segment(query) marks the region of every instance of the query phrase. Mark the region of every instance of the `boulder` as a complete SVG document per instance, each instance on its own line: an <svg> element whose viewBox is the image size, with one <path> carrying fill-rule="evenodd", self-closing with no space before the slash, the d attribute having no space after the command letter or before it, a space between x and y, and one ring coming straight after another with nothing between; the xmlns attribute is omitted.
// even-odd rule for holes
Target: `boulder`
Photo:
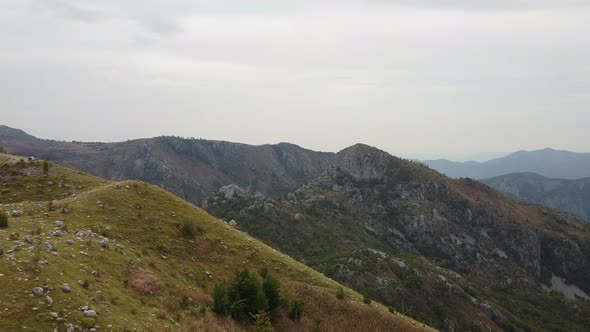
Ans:
<svg viewBox="0 0 590 332"><path fill-rule="evenodd" d="M88 310L84 311L84 316L87 317L95 318L97 315L96 311L94 310Z"/></svg>
<svg viewBox="0 0 590 332"><path fill-rule="evenodd" d="M43 288L39 287L35 287L32 289L32 293L37 297L39 297L43 296L44 292Z"/></svg>

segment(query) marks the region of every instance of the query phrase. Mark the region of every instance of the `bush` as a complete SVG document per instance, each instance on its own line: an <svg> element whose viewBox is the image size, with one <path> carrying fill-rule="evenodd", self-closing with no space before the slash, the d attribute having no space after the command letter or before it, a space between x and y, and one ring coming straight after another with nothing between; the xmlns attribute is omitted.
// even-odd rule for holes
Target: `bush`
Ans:
<svg viewBox="0 0 590 332"><path fill-rule="evenodd" d="M371 300L369 296L368 295L364 295L363 298L363 302L368 305L371 304Z"/></svg>
<svg viewBox="0 0 590 332"><path fill-rule="evenodd" d="M243 320L253 319L255 314L261 311L267 311L269 306L264 291L258 278L247 269L236 271L234 277L227 287L223 285L217 285L214 290L213 298L214 302L213 307L213 311L220 314L229 314L233 319L245 321Z"/></svg>
<svg viewBox="0 0 590 332"><path fill-rule="evenodd" d="M341 300L345 298L345 293L343 288L341 287L339 287L336 292L336 297Z"/></svg>
<svg viewBox="0 0 590 332"><path fill-rule="evenodd" d="M197 235L200 231L200 230L197 224L194 220L190 219L185 219L182 223L182 233L186 236L193 236Z"/></svg>
<svg viewBox="0 0 590 332"><path fill-rule="evenodd" d="M49 171L49 162L46 160L44 160L43 163L43 172L44 176L47 176Z"/></svg>
<svg viewBox="0 0 590 332"><path fill-rule="evenodd" d="M268 313L264 311L260 311L256 314L251 314L254 324L253 324L256 332L261 332L272 331L272 326L270 317Z"/></svg>
<svg viewBox="0 0 590 332"><path fill-rule="evenodd" d="M141 294L148 295L153 295L157 293L162 289L164 285L162 283L154 274L147 270L141 268L134 271L130 274L130 278L128 282L129 287L134 290Z"/></svg>
<svg viewBox="0 0 590 332"><path fill-rule="evenodd" d="M8 219L7 215L3 212L0 212L0 228L7 228L8 226Z"/></svg>
<svg viewBox="0 0 590 332"><path fill-rule="evenodd" d="M295 320L299 320L303 314L304 310L304 304L303 300L299 299L294 299L296 300L292 301L290 305L288 310L288 314L290 318Z"/></svg>

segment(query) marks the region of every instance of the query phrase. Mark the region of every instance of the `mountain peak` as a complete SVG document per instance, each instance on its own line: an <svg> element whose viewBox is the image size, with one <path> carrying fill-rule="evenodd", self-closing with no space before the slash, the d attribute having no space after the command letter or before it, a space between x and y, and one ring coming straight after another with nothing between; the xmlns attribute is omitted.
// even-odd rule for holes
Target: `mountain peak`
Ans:
<svg viewBox="0 0 590 332"><path fill-rule="evenodd" d="M334 165L336 167L344 170L356 178L365 179L372 179L384 177L389 166L394 159L394 157L386 152L365 144L358 143L356 144L344 149L337 153Z"/></svg>

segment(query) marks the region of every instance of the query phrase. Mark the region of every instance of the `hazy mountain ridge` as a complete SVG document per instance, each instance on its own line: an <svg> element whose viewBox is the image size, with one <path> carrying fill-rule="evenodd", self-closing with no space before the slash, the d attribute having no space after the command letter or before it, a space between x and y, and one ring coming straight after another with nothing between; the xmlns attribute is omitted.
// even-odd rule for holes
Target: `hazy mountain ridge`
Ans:
<svg viewBox="0 0 590 332"><path fill-rule="evenodd" d="M515 173L487 179L479 180L491 187L516 199L549 207L569 213L587 222L590 222L590 177L586 178L572 180L568 179L557 179L549 178L533 173Z"/></svg>
<svg viewBox="0 0 590 332"><path fill-rule="evenodd" d="M246 144L174 137L160 137L115 143L96 143L64 142L32 138L22 139L22 135L14 135L16 130L6 127L0 129L0 144L9 152L22 155L33 155L37 157L50 160L112 180L135 179L155 184L176 194L180 197L194 203L200 204L205 196L217 191L221 186L234 183L246 188L275 197L295 189L327 169L335 154L308 150L292 144L282 143L274 145L255 146Z"/></svg>
<svg viewBox="0 0 590 332"><path fill-rule="evenodd" d="M455 162L443 159L439 160L429 160L423 161L423 163L436 170L452 178L467 177L477 179L485 179L508 174L529 172L536 173L549 178L576 179L590 177L590 153L579 153L567 151L563 151L546 148L547 149L532 151L520 151L512 153L502 158L498 158L483 162L470 161L466 162Z"/></svg>

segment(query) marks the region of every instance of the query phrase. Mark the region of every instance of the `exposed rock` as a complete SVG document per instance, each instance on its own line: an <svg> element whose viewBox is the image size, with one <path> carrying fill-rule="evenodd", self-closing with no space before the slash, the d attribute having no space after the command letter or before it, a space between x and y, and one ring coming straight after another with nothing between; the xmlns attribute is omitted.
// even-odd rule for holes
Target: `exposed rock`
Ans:
<svg viewBox="0 0 590 332"><path fill-rule="evenodd" d="M43 288L41 287L35 287L32 289L32 293L37 297L39 297L43 296L44 292Z"/></svg>
<svg viewBox="0 0 590 332"><path fill-rule="evenodd" d="M64 225L64 221L60 220L56 220L54 223L55 226L58 227L62 227Z"/></svg>
<svg viewBox="0 0 590 332"><path fill-rule="evenodd" d="M228 224L233 227L237 227L237 223L236 221L232 219L233 220L230 220Z"/></svg>
<svg viewBox="0 0 590 332"><path fill-rule="evenodd" d="M20 217L23 213L23 211L21 210L15 210L11 211L11 216L14 217Z"/></svg>
<svg viewBox="0 0 590 332"><path fill-rule="evenodd" d="M85 310L84 312L84 316L93 318L97 317L97 314L95 310Z"/></svg>
<svg viewBox="0 0 590 332"><path fill-rule="evenodd" d="M63 284L62 284L61 288L63 292L68 293L72 290L71 289L69 285L70 284L65 283Z"/></svg>

